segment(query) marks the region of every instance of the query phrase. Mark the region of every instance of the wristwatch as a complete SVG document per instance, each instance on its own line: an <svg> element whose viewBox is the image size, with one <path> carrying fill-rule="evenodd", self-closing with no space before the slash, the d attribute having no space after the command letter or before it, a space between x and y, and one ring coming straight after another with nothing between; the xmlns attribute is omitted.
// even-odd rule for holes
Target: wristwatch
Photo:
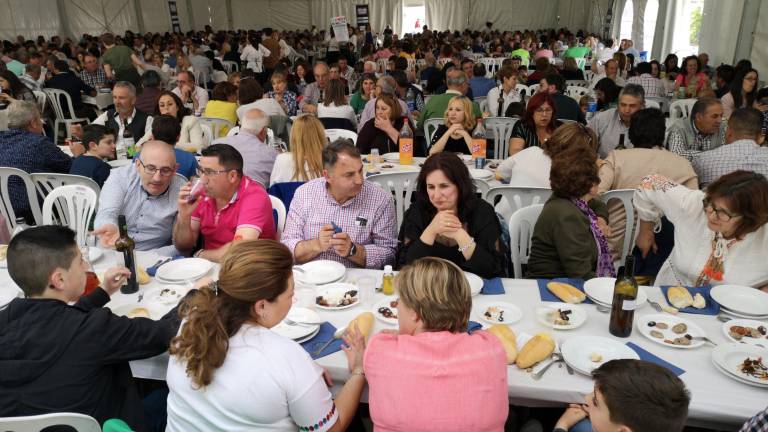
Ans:
<svg viewBox="0 0 768 432"><path fill-rule="evenodd" d="M353 241L351 244L350 250L347 256L348 258L353 256L355 255L357 251L357 247L355 243Z"/></svg>
<svg viewBox="0 0 768 432"><path fill-rule="evenodd" d="M568 431L562 428L558 428L560 427L553 429L553 431L551 432L568 432Z"/></svg>

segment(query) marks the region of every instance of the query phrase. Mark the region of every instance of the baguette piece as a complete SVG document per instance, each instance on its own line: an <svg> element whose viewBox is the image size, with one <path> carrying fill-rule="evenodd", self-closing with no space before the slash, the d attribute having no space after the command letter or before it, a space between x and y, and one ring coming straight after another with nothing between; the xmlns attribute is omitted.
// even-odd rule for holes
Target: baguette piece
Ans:
<svg viewBox="0 0 768 432"><path fill-rule="evenodd" d="M374 316L372 312L363 312L350 322L348 328L350 328L354 325L356 325L358 330L364 337L367 341L372 331L374 322Z"/></svg>
<svg viewBox="0 0 768 432"><path fill-rule="evenodd" d="M136 267L137 276L137 281L140 285L144 285L149 283L151 280L150 276L148 274L144 269L140 267Z"/></svg>
<svg viewBox="0 0 768 432"><path fill-rule="evenodd" d="M553 294L566 303L575 304L582 303L586 298L586 294L570 284L559 282L547 282L547 287Z"/></svg>
<svg viewBox="0 0 768 432"><path fill-rule="evenodd" d="M524 369L528 368L545 359L551 355L555 348L555 343L548 333L539 333L528 341L523 347L519 353L516 360L516 364L519 368Z"/></svg>
<svg viewBox="0 0 768 432"><path fill-rule="evenodd" d="M684 287L680 286L676 286L668 289L667 294L668 299L670 303L673 306L678 309L683 309L687 307L692 306L694 301L692 296L688 290Z"/></svg>
<svg viewBox="0 0 768 432"><path fill-rule="evenodd" d="M507 364L514 364L518 354L516 336L514 332L508 326L501 324L494 324L487 331L499 339L507 354Z"/></svg>
<svg viewBox="0 0 768 432"><path fill-rule="evenodd" d="M698 309L702 309L706 308L706 299L700 294L702 293L697 293L694 297L692 306Z"/></svg>

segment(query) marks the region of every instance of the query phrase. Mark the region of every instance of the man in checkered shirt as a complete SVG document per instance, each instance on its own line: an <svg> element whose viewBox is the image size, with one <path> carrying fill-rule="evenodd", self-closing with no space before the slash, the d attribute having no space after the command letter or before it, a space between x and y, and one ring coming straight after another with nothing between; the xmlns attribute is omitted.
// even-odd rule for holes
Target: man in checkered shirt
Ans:
<svg viewBox="0 0 768 432"><path fill-rule="evenodd" d="M667 144L668 149L690 160L697 154L706 151L719 147L724 143L726 125L722 122L723 114L723 108L719 99L705 97L699 99L693 106L689 117L677 120L669 129Z"/></svg>
<svg viewBox="0 0 768 432"><path fill-rule="evenodd" d="M768 432L768 408L765 409L746 422L742 427L739 432Z"/></svg>
<svg viewBox="0 0 768 432"><path fill-rule="evenodd" d="M298 264L320 259L337 261L349 267L380 269L385 265L393 264L397 243L397 225L394 205L392 196L375 185L365 180L362 161L358 150L350 141L339 139L327 146L323 153L324 176L310 181L298 188L291 203L282 242L291 250Z"/></svg>
<svg viewBox="0 0 768 432"><path fill-rule="evenodd" d="M768 176L768 148L759 146L759 141L762 141L761 127L762 120L761 113L753 108L738 108L730 117L725 137L726 144L715 149L699 153L693 156L692 165L698 176L700 184L704 185L712 182L721 176L737 170L744 170L753 171Z"/></svg>

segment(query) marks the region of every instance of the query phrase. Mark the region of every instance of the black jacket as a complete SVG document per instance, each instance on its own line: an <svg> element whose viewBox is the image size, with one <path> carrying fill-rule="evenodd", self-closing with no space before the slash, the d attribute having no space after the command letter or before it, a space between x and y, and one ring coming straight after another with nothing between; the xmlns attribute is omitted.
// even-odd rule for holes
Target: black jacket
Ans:
<svg viewBox="0 0 768 432"><path fill-rule="evenodd" d="M92 416L101 424L109 418L121 418L135 430L143 430L144 416L140 399L127 361L151 357L165 352L179 325L176 308L158 321L142 318L132 319L115 315L108 309L101 307L109 301L109 295L100 288L71 306L56 299L16 299L0 312L0 417L35 415L54 412L76 412Z"/></svg>

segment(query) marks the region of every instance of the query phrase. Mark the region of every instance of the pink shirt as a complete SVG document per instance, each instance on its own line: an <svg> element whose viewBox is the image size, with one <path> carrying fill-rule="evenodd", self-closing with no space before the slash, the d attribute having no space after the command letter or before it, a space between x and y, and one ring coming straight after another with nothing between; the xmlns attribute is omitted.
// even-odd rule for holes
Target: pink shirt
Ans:
<svg viewBox="0 0 768 432"><path fill-rule="evenodd" d="M376 432L408 431L477 432L503 431L508 412L508 395L506 353L496 337L484 331L454 334L444 331L421 333L413 336L378 334L371 338L364 357L364 368L369 387L370 413Z"/></svg>
<svg viewBox="0 0 768 432"><path fill-rule="evenodd" d="M228 204L221 209L217 211L215 199L203 195L202 201L193 212L191 219L200 223L200 233L204 236L204 249L216 249L233 240L237 229L242 227L255 229L259 231L259 238L275 239L276 234L270 199L262 186L247 176L243 176L238 189Z"/></svg>

